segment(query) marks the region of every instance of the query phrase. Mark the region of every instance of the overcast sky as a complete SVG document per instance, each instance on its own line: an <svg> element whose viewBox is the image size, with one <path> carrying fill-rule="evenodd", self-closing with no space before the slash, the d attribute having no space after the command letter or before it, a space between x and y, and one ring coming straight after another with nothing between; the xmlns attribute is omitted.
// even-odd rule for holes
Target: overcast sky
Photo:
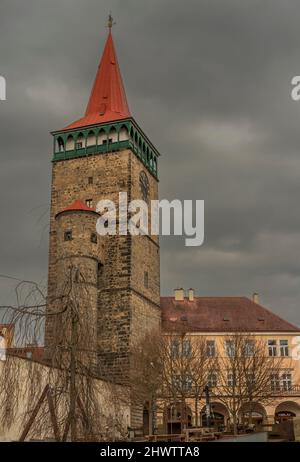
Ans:
<svg viewBox="0 0 300 462"><path fill-rule="evenodd" d="M50 130L62 127L83 115L107 34L106 23L110 9L117 23L113 33L132 114L162 154L159 164L160 198L201 199L205 201L205 244L198 248L186 248L182 239L163 238L161 242L161 273L162 295L170 294L175 286L194 287L199 296L251 295L258 291L262 304L300 326L300 217L299 210L300 188L300 104L291 100L291 77L300 74L300 2L296 0L110 0L0 0L0 74L7 79L7 101L0 103L1 166L0 173L0 273L45 283L47 278L48 238L52 145ZM0 279L0 305L12 300L12 284Z"/></svg>

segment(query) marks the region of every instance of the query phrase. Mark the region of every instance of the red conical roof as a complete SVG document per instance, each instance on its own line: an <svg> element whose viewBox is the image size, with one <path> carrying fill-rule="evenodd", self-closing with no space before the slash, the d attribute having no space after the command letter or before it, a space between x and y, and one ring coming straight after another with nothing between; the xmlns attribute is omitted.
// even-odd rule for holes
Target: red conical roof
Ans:
<svg viewBox="0 0 300 462"><path fill-rule="evenodd" d="M125 119L131 116L129 109L125 92L116 54L111 31L110 29L103 54L97 73L90 97L86 110L85 116L64 128L67 129L73 129L96 124L104 123L112 121Z"/></svg>

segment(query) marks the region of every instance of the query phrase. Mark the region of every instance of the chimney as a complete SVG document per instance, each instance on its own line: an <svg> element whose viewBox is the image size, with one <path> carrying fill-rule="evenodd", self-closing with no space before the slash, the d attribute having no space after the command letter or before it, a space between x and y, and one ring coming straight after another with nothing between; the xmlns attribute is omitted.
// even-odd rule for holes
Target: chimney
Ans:
<svg viewBox="0 0 300 462"><path fill-rule="evenodd" d="M188 297L189 301L193 302L194 300L194 289L190 288L188 292Z"/></svg>
<svg viewBox="0 0 300 462"><path fill-rule="evenodd" d="M174 295L175 301L184 301L184 289L180 288L178 288L174 290Z"/></svg>
<svg viewBox="0 0 300 462"><path fill-rule="evenodd" d="M258 293L254 292L256 293L253 293L252 300L254 303L259 304L259 297Z"/></svg>

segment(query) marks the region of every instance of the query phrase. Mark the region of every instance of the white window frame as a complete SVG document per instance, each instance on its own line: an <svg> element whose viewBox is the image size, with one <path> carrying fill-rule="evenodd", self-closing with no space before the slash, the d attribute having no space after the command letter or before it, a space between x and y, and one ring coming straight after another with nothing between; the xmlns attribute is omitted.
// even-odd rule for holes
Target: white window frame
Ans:
<svg viewBox="0 0 300 462"><path fill-rule="evenodd" d="M277 355L277 340L273 339L269 339L268 342L268 353L269 357L276 357ZM272 341L273 343L273 344L271 343Z"/></svg>
<svg viewBox="0 0 300 462"><path fill-rule="evenodd" d="M207 340L206 345L206 353L207 357L212 358L214 358L216 355L216 351L215 340Z"/></svg>
<svg viewBox="0 0 300 462"><path fill-rule="evenodd" d="M281 376L281 385L283 390L286 391L290 391L292 388L292 375L291 371L285 371Z"/></svg>
<svg viewBox="0 0 300 462"><path fill-rule="evenodd" d="M225 343L225 350L227 357L234 357L235 355L235 346L234 341L230 340L226 340Z"/></svg>
<svg viewBox="0 0 300 462"><path fill-rule="evenodd" d="M288 357L289 355L289 343L287 339L282 339L279 341L280 351L280 356L283 357ZM284 342L286 343L283 343Z"/></svg>
<svg viewBox="0 0 300 462"><path fill-rule="evenodd" d="M245 343L245 356L248 357L253 357L255 352L255 341L253 340L247 340Z"/></svg>
<svg viewBox="0 0 300 462"><path fill-rule="evenodd" d="M218 376L216 371L211 371L208 375L207 381L207 385L211 388L217 387L218 381Z"/></svg>
<svg viewBox="0 0 300 462"><path fill-rule="evenodd" d="M271 372L270 377L271 389L273 392L277 392L280 391L281 387L281 385L280 374L277 372Z"/></svg>
<svg viewBox="0 0 300 462"><path fill-rule="evenodd" d="M234 375L232 371L227 371L227 386L230 387L235 387L236 385L236 380L234 379Z"/></svg>

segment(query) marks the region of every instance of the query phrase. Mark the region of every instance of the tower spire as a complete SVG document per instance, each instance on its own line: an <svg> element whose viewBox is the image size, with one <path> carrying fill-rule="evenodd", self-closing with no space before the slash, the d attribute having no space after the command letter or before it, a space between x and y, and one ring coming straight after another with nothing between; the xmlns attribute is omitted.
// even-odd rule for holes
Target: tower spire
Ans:
<svg viewBox="0 0 300 462"><path fill-rule="evenodd" d="M111 30L115 23L110 13L108 21L109 32L91 93L84 117L65 127L65 129L73 129L91 125L103 123L125 119L131 116L129 108L118 62Z"/></svg>

